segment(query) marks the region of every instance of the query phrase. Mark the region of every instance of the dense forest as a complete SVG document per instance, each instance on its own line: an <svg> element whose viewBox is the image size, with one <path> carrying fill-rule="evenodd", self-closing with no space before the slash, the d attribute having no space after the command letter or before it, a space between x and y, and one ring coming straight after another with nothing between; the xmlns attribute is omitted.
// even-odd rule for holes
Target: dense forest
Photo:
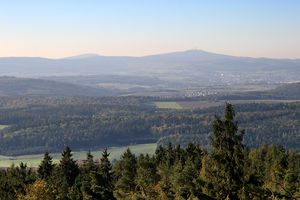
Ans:
<svg viewBox="0 0 300 200"><path fill-rule="evenodd" d="M180 144L186 147L189 142L194 141L209 149L212 132L211 124L215 114L222 116L224 105L205 109L185 110L159 109L151 106L151 102L158 99L147 97L88 97L66 98L40 98L18 97L0 97L0 124L2 128L0 132L0 155L14 155L50 152L58 152L68 144L73 150L101 148L105 147L158 142L164 146L171 142L175 145ZM238 111L237 118L240 128L245 129L244 142L251 148L259 148L263 143L281 145L287 149L297 149L300 145L299 130L300 120L300 102L286 103L268 104L258 103L235 105L235 109Z"/></svg>
<svg viewBox="0 0 300 200"><path fill-rule="evenodd" d="M296 81L296 83L285 84L278 87L274 89L265 91L259 91L241 92L231 93L227 94L213 95L203 97L199 97L203 99L218 100L299 100L300 98L300 83Z"/></svg>
<svg viewBox="0 0 300 200"><path fill-rule="evenodd" d="M108 158L110 153L105 148L99 161L96 161L89 151L85 160L79 164L73 159L71 150L67 145L62 152L62 157L58 165L53 165L51 155L47 151L42 161L37 169L31 169L22 163L18 166L12 166L5 170L0 170L0 200L34 200L38 199L51 200L83 200L144 199L160 199L164 200L175 199L179 200L216 199L293 199L300 198L300 155L292 151L287 151L281 146L263 144L260 148L249 151L248 147L242 143L244 131L240 131L235 120L235 112L231 104L227 104L223 119L215 115L212 125L212 133L214 137L211 141L212 151L210 152L195 143L190 143L185 149L178 145L174 146L170 143L165 147L160 146L153 155L134 155L128 148L123 154L113 165Z"/></svg>
<svg viewBox="0 0 300 200"><path fill-rule="evenodd" d="M63 97L86 96L96 96L111 95L115 94L110 90L105 89L100 87L96 88L86 86L54 81L34 78L21 78L5 76L0 76L0 95L16 96L39 97L56 97L58 96Z"/></svg>

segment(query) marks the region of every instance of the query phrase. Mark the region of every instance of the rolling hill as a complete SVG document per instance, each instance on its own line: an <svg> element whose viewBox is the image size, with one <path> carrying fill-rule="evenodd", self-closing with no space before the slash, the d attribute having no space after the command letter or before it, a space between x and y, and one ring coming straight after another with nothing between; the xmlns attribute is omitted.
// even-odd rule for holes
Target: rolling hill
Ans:
<svg viewBox="0 0 300 200"><path fill-rule="evenodd" d="M100 96L107 95L112 93L104 89L98 88L94 88L86 86L82 86L73 84L54 81L48 80L37 79L27 78L5 77L0 77L0 95L5 96L19 96L42 97L64 97L87 96Z"/></svg>
<svg viewBox="0 0 300 200"><path fill-rule="evenodd" d="M0 70L2 75L21 76L51 76L55 75L59 76L74 75L80 76L91 75L138 75L151 76L168 80L191 82L201 82L201 84L218 82L239 81L294 81L300 79L300 59L276 59L260 58L238 57L218 54L197 50L188 50L188 51L154 55L141 57L111 56L101 56L94 54L87 54L71 57L59 59L54 59L27 57L14 57L0 58Z"/></svg>

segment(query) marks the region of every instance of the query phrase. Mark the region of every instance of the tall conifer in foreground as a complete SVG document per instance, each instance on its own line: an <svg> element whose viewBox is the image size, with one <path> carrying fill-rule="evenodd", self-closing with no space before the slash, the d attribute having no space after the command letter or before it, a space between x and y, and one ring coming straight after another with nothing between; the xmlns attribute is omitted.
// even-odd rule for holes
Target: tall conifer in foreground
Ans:
<svg viewBox="0 0 300 200"><path fill-rule="evenodd" d="M97 167L94 162L93 160L93 156L89 150L87 153L86 159L83 164L81 168L80 167L81 173L81 184L80 189L82 193L83 199L84 200L91 200L95 199L94 197L94 193L92 192L91 185L92 177L91 179L92 174L96 172L97 171Z"/></svg>
<svg viewBox="0 0 300 200"><path fill-rule="evenodd" d="M75 181L76 178L79 173L79 169L75 161L73 160L71 150L67 145L65 148L66 149L62 151L62 158L61 158L59 166L58 165L59 184L57 188L58 192L57 199L63 200L67 200L70 199L68 195L70 188L74 185Z"/></svg>
<svg viewBox="0 0 300 200"><path fill-rule="evenodd" d="M211 143L213 148L211 157L214 166L212 170L214 175L211 181L217 198L220 199L240 199L240 195L243 189L243 179L244 171L243 173L244 161L244 154L243 154L245 147L242 143L244 132L243 130L239 135L238 132L238 127L236 122L234 122L235 112L232 105L226 102L225 115L225 119L223 120L216 116L212 126L213 128L213 138Z"/></svg>
<svg viewBox="0 0 300 200"><path fill-rule="evenodd" d="M97 171L93 172L91 175L91 189L94 195L94 198L98 200L114 200L115 198L113 194L113 189L114 187L113 182L113 178L111 174L112 166L108 158L109 157L109 153L107 152L107 148L105 148L102 154L100 165L98 167Z"/></svg>
<svg viewBox="0 0 300 200"><path fill-rule="evenodd" d="M62 177L65 178L66 183L67 181L68 186L72 186L74 183L75 179L79 172L79 169L75 161L73 160L71 150L67 145L62 153L62 157L60 161L59 168Z"/></svg>

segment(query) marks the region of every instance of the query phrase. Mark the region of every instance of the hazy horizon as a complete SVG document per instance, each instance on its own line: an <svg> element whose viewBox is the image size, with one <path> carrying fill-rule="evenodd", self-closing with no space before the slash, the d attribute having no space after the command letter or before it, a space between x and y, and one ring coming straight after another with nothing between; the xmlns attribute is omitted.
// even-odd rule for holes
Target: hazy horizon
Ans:
<svg viewBox="0 0 300 200"><path fill-rule="evenodd" d="M222 53L212 52L200 49L185 49L187 50L170 51L166 52L162 52L144 55L139 56L129 55L102 55L97 53L91 52L79 54L72 55L59 57L53 57L33 56L3 56L5 57L0 56L0 58L36 58L55 59L63 59L76 58L76 57L80 58L86 56L88 57L93 56L115 57L124 57L141 58L149 56L153 56L160 55L176 53L181 53L191 51L198 51L205 52L210 54L214 54L230 56L244 58L257 58L276 59L282 59L299 60L300 58L300 56L295 58L279 57L274 57L276 58L270 57L266 57L260 56L254 57L256 56L249 56L245 55L243 56L237 55L233 55Z"/></svg>
<svg viewBox="0 0 300 200"><path fill-rule="evenodd" d="M199 49L219 54L246 57L289 58L300 58L300 28L299 24L300 18L300 1L293 0L283 1L279 0L269 1L237 1L233 0L225 1L202 1L190 0L186 1L172 0L160 1L156 0L150 1L141 0L125 1L116 0L108 1L98 1L94 0L82 1L61 1L55 0L48 2L43 2L34 0L22 1L0 1L0 57L35 57L60 58L89 53L93 53L105 56L132 56L137 57L165 53L183 51L191 49Z"/></svg>

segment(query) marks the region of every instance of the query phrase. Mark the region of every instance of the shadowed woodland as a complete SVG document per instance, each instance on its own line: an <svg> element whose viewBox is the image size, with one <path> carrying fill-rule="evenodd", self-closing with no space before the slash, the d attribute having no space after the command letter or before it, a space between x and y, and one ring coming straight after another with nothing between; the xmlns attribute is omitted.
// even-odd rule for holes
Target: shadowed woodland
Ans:
<svg viewBox="0 0 300 200"><path fill-rule="evenodd" d="M244 131L239 131L235 118L235 112L231 104L226 104L225 114L223 118L216 116L212 124L213 134L211 141L213 151L209 152L195 143L191 143L184 149L180 145L174 146L170 143L165 147L159 146L154 155L134 155L128 148L123 154L119 160L112 164L108 158L109 154L106 148L101 156L100 162L95 162L91 153L87 153L86 159L79 165L72 157L71 149L67 146L62 152L62 157L58 165L53 165L51 156L46 152L42 161L37 169L28 168L24 163L0 171L0 199L6 200L15 199L23 200L36 199L84 200L119 199L188 199L192 200L201 199L295 199L300 197L300 155L294 152L285 150L282 146L268 145L263 145L259 148L250 150L242 143Z"/></svg>

